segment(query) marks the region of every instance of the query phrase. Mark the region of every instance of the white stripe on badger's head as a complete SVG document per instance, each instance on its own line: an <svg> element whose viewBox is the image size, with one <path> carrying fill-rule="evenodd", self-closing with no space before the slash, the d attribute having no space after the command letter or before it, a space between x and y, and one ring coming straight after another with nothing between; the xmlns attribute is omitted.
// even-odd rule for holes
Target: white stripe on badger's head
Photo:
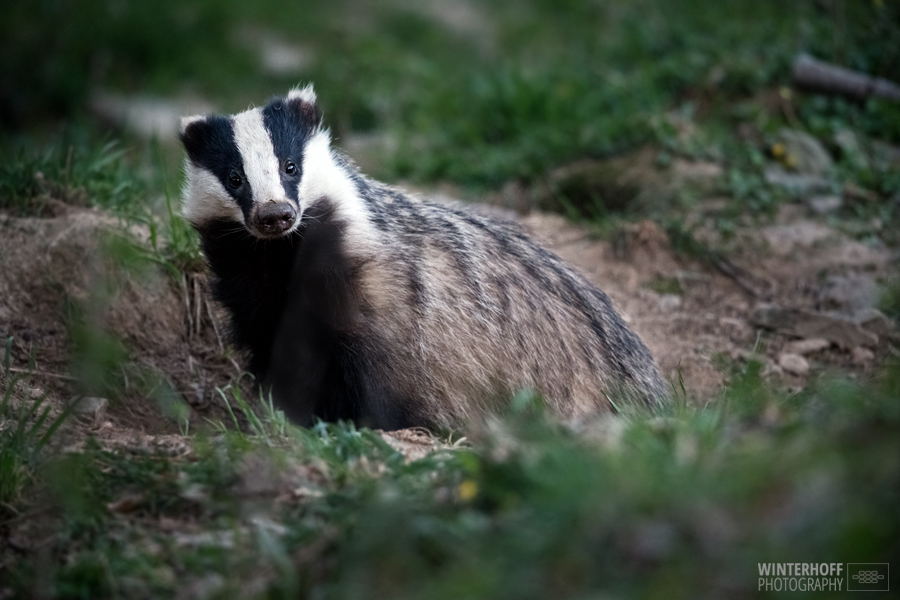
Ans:
<svg viewBox="0 0 900 600"><path fill-rule="evenodd" d="M243 225L244 221L243 211L226 190L217 176L205 168L192 164L191 160L187 159L185 164L186 176L183 194L183 203L182 214L186 220L198 228L208 223L219 220L234 221Z"/></svg>
<svg viewBox="0 0 900 600"><path fill-rule="evenodd" d="M300 183L298 197L301 210L305 210L318 201L324 199L330 200L335 209L351 222L368 222L368 217L362 213L364 207L355 184L335 160L330 143L330 132L322 130L315 133L306 145L303 158L303 169L304 175Z"/></svg>
<svg viewBox="0 0 900 600"><path fill-rule="evenodd" d="M238 194L228 188L232 175L243 177L242 160L235 144L233 126L230 119L217 116L195 116L182 118L181 139L188 154L185 165L186 179L184 194L183 215L198 229L214 221L234 221L243 225L245 221L244 206L249 200L249 194Z"/></svg>
<svg viewBox="0 0 900 600"><path fill-rule="evenodd" d="M243 170L251 191L254 206L268 202L287 201L287 195L282 183L280 175L281 168L269 133L266 129L260 109L252 109L232 116L235 142L243 163Z"/></svg>
<svg viewBox="0 0 900 600"><path fill-rule="evenodd" d="M319 130L311 138L306 145L303 158L303 177L300 183L298 198L302 212L321 202L325 202L334 213L335 217L343 223L346 235L353 239L352 247L356 250L380 252L381 236L373 223L367 200L362 196L356 182L342 160L337 160L331 147L329 131Z"/></svg>

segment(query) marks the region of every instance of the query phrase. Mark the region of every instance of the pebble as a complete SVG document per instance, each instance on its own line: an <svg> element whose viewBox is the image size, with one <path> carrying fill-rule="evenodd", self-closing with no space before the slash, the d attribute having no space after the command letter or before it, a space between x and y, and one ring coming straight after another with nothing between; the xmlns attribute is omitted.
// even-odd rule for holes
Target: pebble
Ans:
<svg viewBox="0 0 900 600"><path fill-rule="evenodd" d="M843 275L831 275L827 276L819 293L819 303L826 308L837 308L852 314L843 315L853 321L852 313L865 310L872 309L878 305L880 297L880 290L874 274L862 272L851 272Z"/></svg>
<svg viewBox="0 0 900 600"><path fill-rule="evenodd" d="M793 354L803 356L829 348L831 344L828 340L821 338L812 338L793 341L785 344L784 351L787 354Z"/></svg>
<svg viewBox="0 0 900 600"><path fill-rule="evenodd" d="M96 423L100 422L104 416L109 403L107 399L98 397L83 397L77 400L73 410L73 414L82 419Z"/></svg>
<svg viewBox="0 0 900 600"><path fill-rule="evenodd" d="M829 195L827 196L816 196L809 198L808 203L809 207L814 213L822 215L831 213L836 211L843 206L843 201L841 197L833 195Z"/></svg>
<svg viewBox="0 0 900 600"><path fill-rule="evenodd" d="M810 368L808 361L798 354L786 353L782 353L779 357L779 366L786 372L802 377L808 375Z"/></svg>
<svg viewBox="0 0 900 600"><path fill-rule="evenodd" d="M779 166L771 166L764 169L764 175L766 182L772 185L784 188L793 194L803 197L809 196L818 193L826 192L830 190L831 185L828 179L822 176L788 172Z"/></svg>
<svg viewBox="0 0 900 600"><path fill-rule="evenodd" d="M682 299L680 296L673 294L662 294L659 298L658 303L660 310L667 313L679 308L682 304Z"/></svg>
<svg viewBox="0 0 900 600"><path fill-rule="evenodd" d="M851 360L854 365L866 365L872 362L875 357L874 352L864 347L855 347L851 354Z"/></svg>
<svg viewBox="0 0 900 600"><path fill-rule="evenodd" d="M799 173L815 175L823 175L829 172L833 166L833 162L828 152L820 141L813 136L801 131L789 129L783 129L777 133L778 140L782 145L791 168Z"/></svg>

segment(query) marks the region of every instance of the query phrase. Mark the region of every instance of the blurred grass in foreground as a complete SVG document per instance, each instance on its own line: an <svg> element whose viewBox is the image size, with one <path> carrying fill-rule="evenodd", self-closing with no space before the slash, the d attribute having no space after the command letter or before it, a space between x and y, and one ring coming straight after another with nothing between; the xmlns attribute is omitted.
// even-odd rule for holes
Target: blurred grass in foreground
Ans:
<svg viewBox="0 0 900 600"><path fill-rule="evenodd" d="M83 451L45 459L37 468L37 483L24 489L11 504L32 518L24 523L5 508L3 525L18 533L41 530L47 535L41 561L4 562L2 588L23 595L40 588L56 598L156 597L191 592L192 597L343 598L570 598L602 595L645 598L745 597L758 595L756 562L897 562L900 527L896 512L900 490L900 368L894 363L870 384L824 379L795 396L774 392L760 381L758 363L736 368L722 398L701 408L678 403L668 416L635 415L610 419L576 435L546 421L536 405L524 405L491 426L490 434L408 463L375 433L342 424L296 429L266 403L251 416L246 433L217 427L188 439L193 451L179 455L131 453L89 442ZM250 411L246 402L224 390L235 410Z"/></svg>

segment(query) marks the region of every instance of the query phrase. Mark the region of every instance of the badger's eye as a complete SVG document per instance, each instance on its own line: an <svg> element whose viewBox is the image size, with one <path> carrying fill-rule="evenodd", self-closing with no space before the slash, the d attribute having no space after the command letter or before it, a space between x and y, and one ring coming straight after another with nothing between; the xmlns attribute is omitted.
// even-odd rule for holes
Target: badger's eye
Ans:
<svg viewBox="0 0 900 600"><path fill-rule="evenodd" d="M242 185L242 180L240 176L236 173L232 173L229 178L229 185L233 188L238 188Z"/></svg>
<svg viewBox="0 0 900 600"><path fill-rule="evenodd" d="M293 161L288 160L285 165L284 169L285 173L289 175L293 175L297 173L297 168Z"/></svg>

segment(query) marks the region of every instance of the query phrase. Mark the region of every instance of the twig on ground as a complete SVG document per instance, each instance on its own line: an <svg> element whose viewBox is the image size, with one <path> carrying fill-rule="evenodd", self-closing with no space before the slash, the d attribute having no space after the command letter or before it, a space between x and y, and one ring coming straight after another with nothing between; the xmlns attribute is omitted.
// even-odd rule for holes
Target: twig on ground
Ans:
<svg viewBox="0 0 900 600"><path fill-rule="evenodd" d="M224 345L216 321L216 319L212 310L208 298L205 301L207 312L219 345L220 350L223 354L225 352Z"/></svg>
<svg viewBox="0 0 900 600"><path fill-rule="evenodd" d="M31 369L15 367L10 367L8 371L12 372L31 375L43 376L60 379L71 381L77 381L76 377L66 374L54 373L35 369Z"/></svg>

